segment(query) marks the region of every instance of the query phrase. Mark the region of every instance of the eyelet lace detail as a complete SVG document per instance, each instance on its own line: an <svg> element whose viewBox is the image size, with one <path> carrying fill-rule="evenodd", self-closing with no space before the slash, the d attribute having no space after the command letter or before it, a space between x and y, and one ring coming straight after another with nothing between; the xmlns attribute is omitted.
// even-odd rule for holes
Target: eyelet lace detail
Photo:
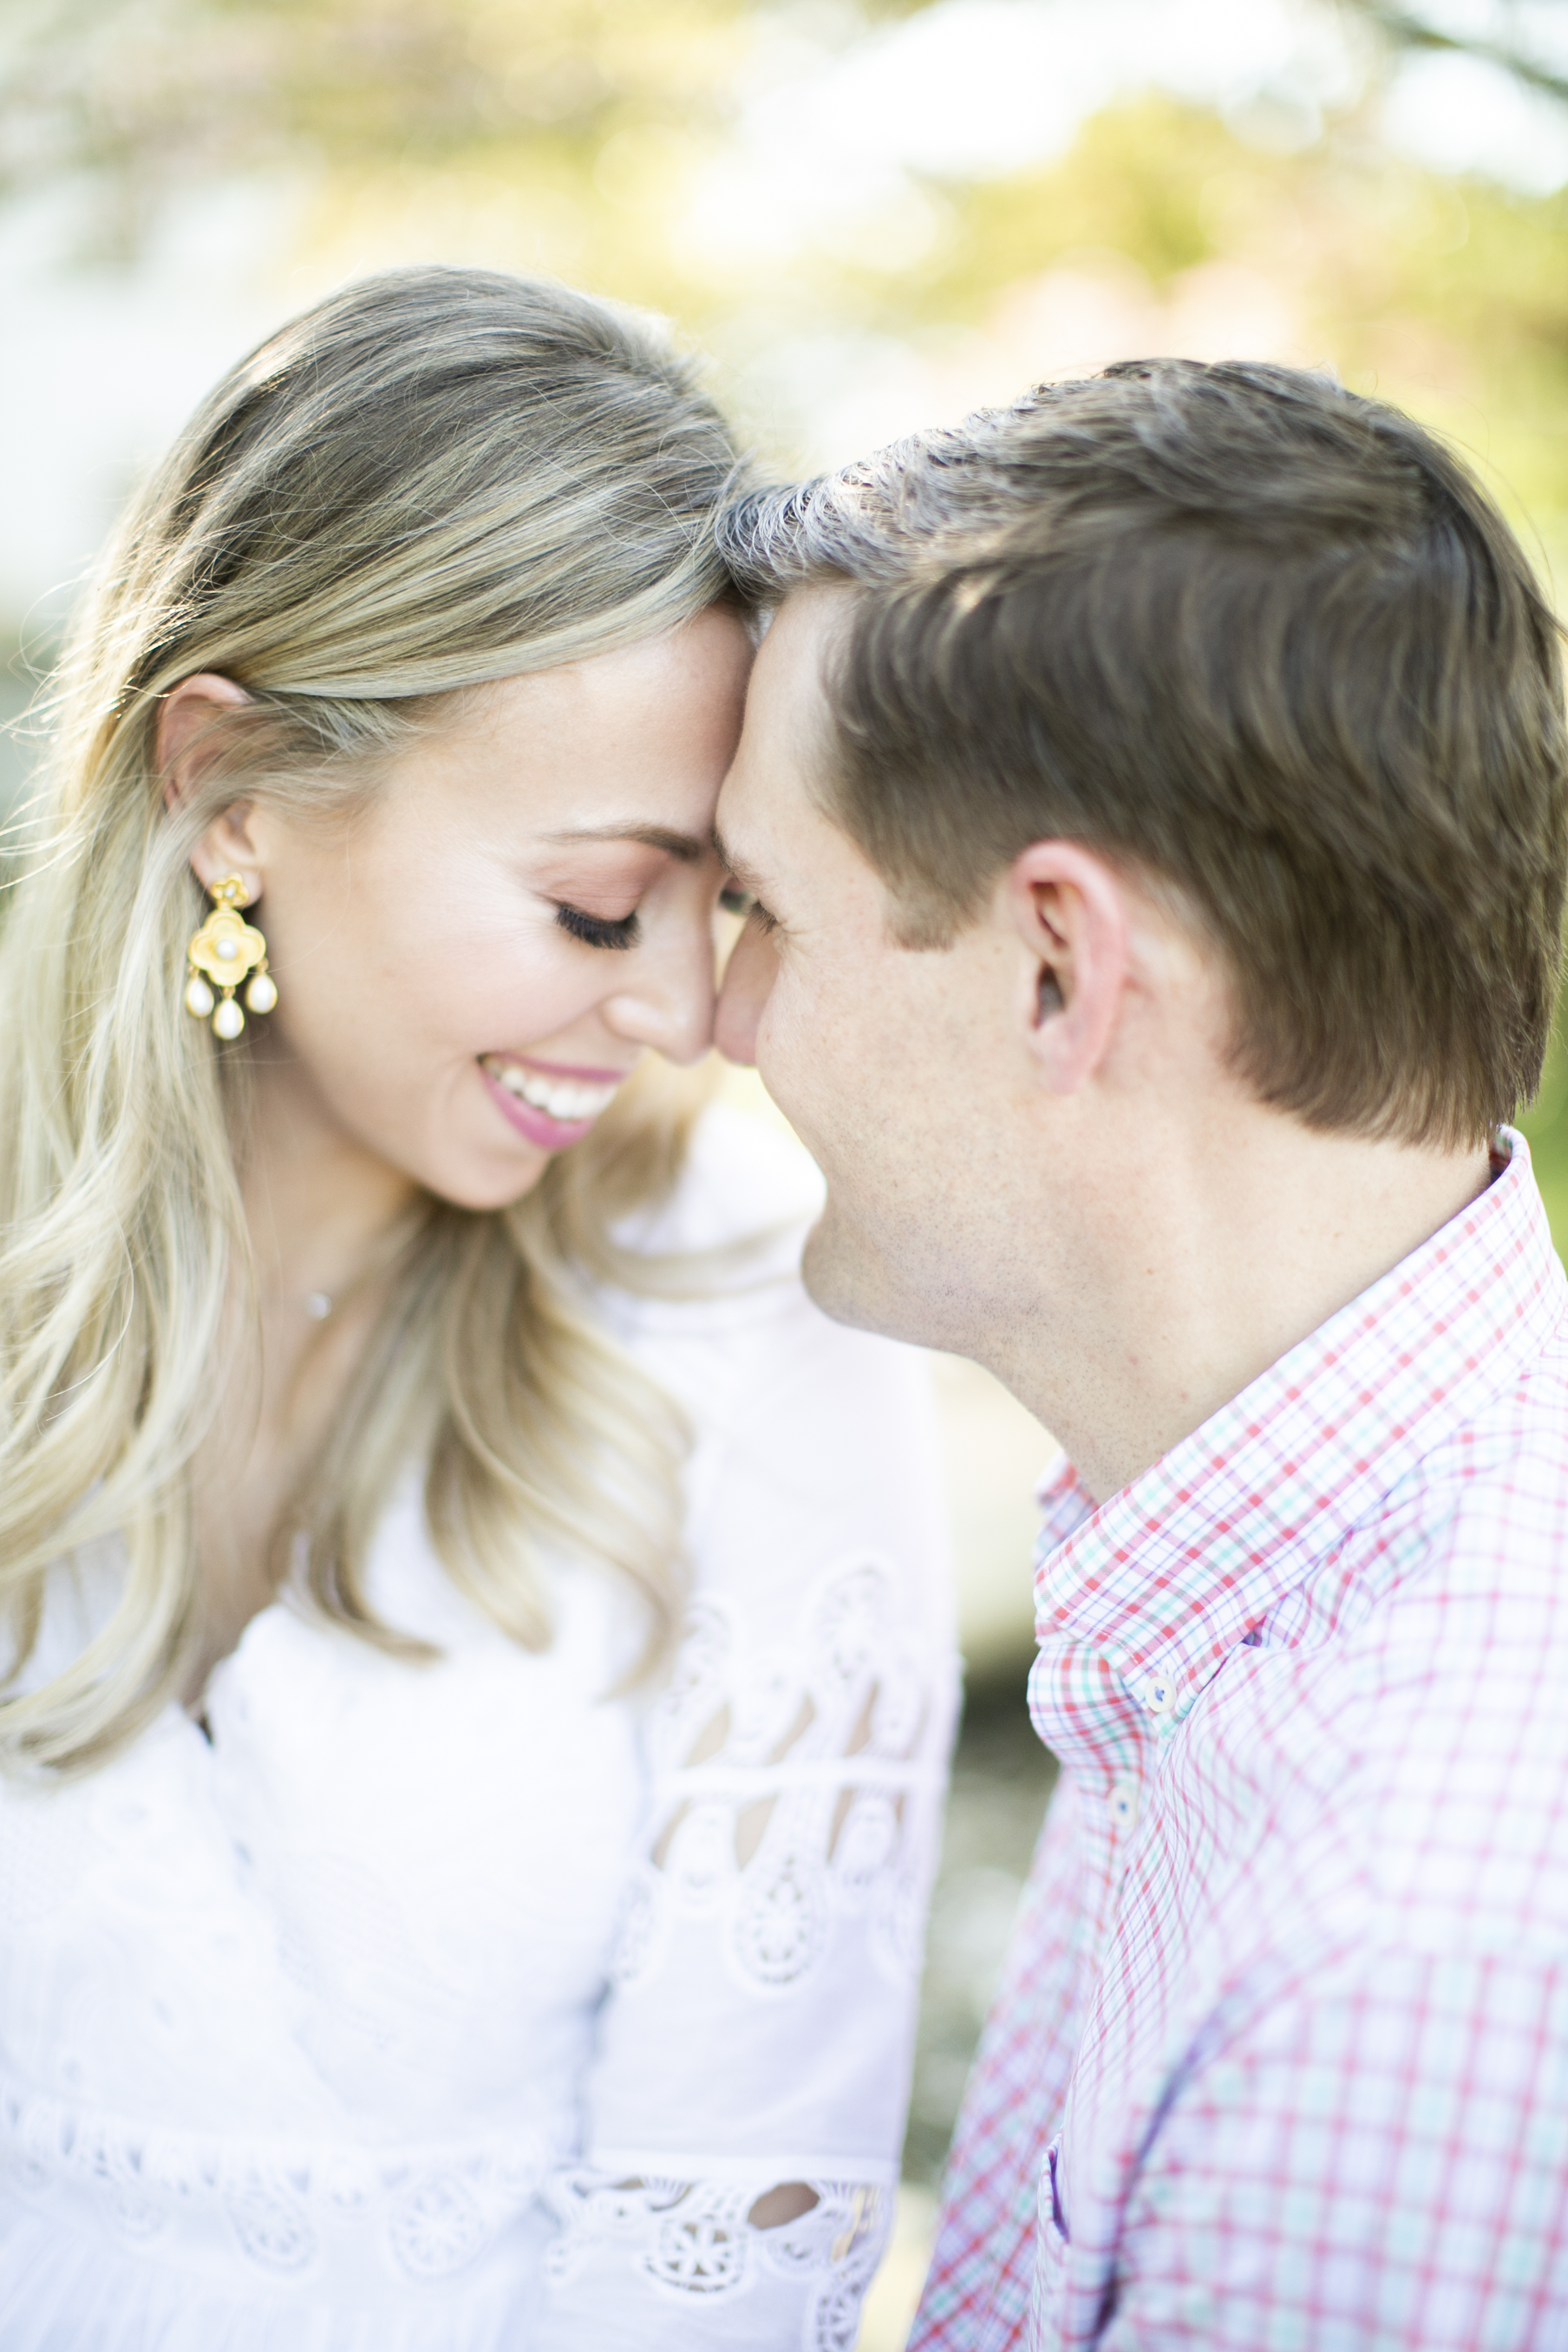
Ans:
<svg viewBox="0 0 1568 2352"><path fill-rule="evenodd" d="M563 2285L595 2264L635 2263L663 2294L714 2305L739 2295L760 2274L790 2279L805 2290L801 2352L852 2352L858 2328L861 2302L886 2246L892 2221L892 2193L875 2185L814 2179L805 2181L817 2201L805 2215L774 2228L756 2229L745 2216L772 2181L763 2176L749 2181L612 2180L602 2172L582 2169L557 2174L548 2195L563 2225L546 2263L553 2284Z"/></svg>
<svg viewBox="0 0 1568 2352"><path fill-rule="evenodd" d="M0 2169L36 2204L96 2205L114 2239L137 2250L166 2240L171 2252L233 2247L258 2274L279 2280L301 2277L316 2267L330 2239L368 2241L393 2278L427 2282L458 2273L540 2195L550 2168L550 2150L528 2135L468 2149L268 2150L169 2131L134 2129L115 2118L0 2090Z"/></svg>
<svg viewBox="0 0 1568 2352"><path fill-rule="evenodd" d="M826 1937L828 1880L818 1853L785 1851L763 1876L751 1879L731 1929L731 1948L745 1972L762 1985L784 1985L805 1973L818 1954Z"/></svg>
<svg viewBox="0 0 1568 2352"><path fill-rule="evenodd" d="M744 1626L722 1599L706 1598L693 1610L681 1655L649 1728L658 1817L665 1822L653 1858L628 1887L614 1967L617 1983L630 1986L656 1968L672 1916L720 1919L731 1967L748 1986L763 1991L793 1985L814 1969L840 1916L865 1916L871 1953L889 1976L905 1983L919 1969L929 1842L909 1836L909 1800L939 1795L941 1775L922 1751L931 1696L928 1658L910 1643L899 1614L900 1580L889 1562L864 1557L839 1565L822 1579L802 1612L803 1635L794 1654L752 1649Z"/></svg>
<svg viewBox="0 0 1568 2352"><path fill-rule="evenodd" d="M88 1779L0 1786L0 2338L113 2352L574 2352L614 2341L658 2352L729 2352L742 2338L789 2352L847 2352L885 2220L901 2116L916 1997L916 1925L939 1832L940 1785L957 1686L928 1398L914 1358L816 1316L794 1278L797 1230L713 1300L629 1301L614 1328L691 1423L685 1537L694 1608L673 1683L625 1686L629 1621L619 1579L577 1562L551 1570L554 1638L545 1652L522 1651L456 1591L433 1550L416 1474L390 1495L366 1570L378 1615L434 1643L440 1658L416 1670L280 1600L255 1620L208 1693L210 1745L175 1707ZM763 1222L813 1215L816 1180L778 1189L739 1121L681 1181L681 1247L719 1247ZM57 1672L109 1622L126 1568L116 1543L92 1591L63 1568L37 1664ZM559 2289L543 2273L556 2231L553 2165L584 2177L565 2208L587 2230L601 2192L626 2222ZM787 2226L752 2228L755 2197L809 2179L820 2204Z"/></svg>

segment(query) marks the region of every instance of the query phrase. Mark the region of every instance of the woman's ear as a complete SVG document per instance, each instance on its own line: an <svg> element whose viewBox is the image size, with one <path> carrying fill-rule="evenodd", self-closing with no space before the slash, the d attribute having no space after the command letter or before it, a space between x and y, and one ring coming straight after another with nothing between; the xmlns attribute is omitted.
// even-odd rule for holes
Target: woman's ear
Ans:
<svg viewBox="0 0 1568 2352"><path fill-rule="evenodd" d="M214 723L224 712L249 703L250 698L236 682L217 673L200 673L184 680L164 697L158 716L154 755L163 783L165 806L175 808L205 775L215 747L210 739ZM243 798L231 803L204 833L191 854L191 865L205 887L225 876L238 874L245 885L247 904L260 895L262 885L260 865L249 828L252 803Z"/></svg>
<svg viewBox="0 0 1568 2352"><path fill-rule="evenodd" d="M1015 860L1004 885L1011 923L1028 950L1024 1013L1029 1046L1052 1093L1073 1094L1088 1081L1105 1058L1129 974L1129 929L1122 882L1110 864L1075 843L1048 841L1034 844Z"/></svg>

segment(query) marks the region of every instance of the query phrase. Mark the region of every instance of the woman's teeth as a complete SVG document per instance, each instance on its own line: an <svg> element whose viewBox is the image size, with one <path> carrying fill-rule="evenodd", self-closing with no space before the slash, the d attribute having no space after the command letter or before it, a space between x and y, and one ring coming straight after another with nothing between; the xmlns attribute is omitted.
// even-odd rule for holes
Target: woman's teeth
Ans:
<svg viewBox="0 0 1568 2352"><path fill-rule="evenodd" d="M518 1064L489 1055L481 1057L481 1065L493 1079L516 1097L563 1124L579 1123L598 1116L609 1104L617 1090L616 1085L593 1085L545 1076Z"/></svg>

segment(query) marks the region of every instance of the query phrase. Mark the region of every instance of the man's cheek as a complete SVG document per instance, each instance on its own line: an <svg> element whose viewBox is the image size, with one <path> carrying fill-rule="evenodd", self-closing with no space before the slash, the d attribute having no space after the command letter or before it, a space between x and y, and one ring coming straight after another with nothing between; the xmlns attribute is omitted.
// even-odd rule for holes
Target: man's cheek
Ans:
<svg viewBox="0 0 1568 2352"><path fill-rule="evenodd" d="M803 1041L810 1036L809 1008L797 983L784 969L776 971L757 1023L756 1040L758 1067L767 1065L783 1074L793 1073L797 1063L805 1058Z"/></svg>
<svg viewBox="0 0 1568 2352"><path fill-rule="evenodd" d="M804 1141L820 1160L823 1147L845 1126L845 1076L835 1057L825 1051L824 1024L804 992L781 982L775 985L757 1027L756 1066L765 1087Z"/></svg>
<svg viewBox="0 0 1568 2352"><path fill-rule="evenodd" d="M754 1034L754 1065L768 1092L793 1124L801 1127L806 1108L803 1080L809 1069L809 1059L788 1007L776 984L758 1019Z"/></svg>

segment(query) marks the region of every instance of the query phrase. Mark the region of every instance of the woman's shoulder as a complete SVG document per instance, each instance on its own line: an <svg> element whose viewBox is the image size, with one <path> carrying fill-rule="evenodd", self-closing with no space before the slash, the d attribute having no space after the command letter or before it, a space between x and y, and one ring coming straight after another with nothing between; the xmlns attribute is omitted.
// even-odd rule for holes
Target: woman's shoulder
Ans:
<svg viewBox="0 0 1568 2352"><path fill-rule="evenodd" d="M822 1178L797 1143L757 1117L721 1105L700 1122L684 1176L668 1203L636 1239L673 1275L674 1287L626 1301L616 1325L641 1363L688 1412L698 1445L689 1484L700 1582L713 1572L717 1528L726 1528L716 1553L752 1586L765 1582L758 1528L765 1523L785 1584L798 1581L801 1561L819 1552L835 1559L866 1547L924 1563L945 1517L934 1467L939 1453L928 1360L921 1351L828 1318L808 1297L800 1276L800 1247L823 1202Z"/></svg>
<svg viewBox="0 0 1568 2352"><path fill-rule="evenodd" d="M721 1101L707 1108L695 1124L678 1181L668 1196L656 1207L623 1221L615 1236L622 1247L647 1257L718 1252L755 1255L773 1273L795 1270L805 1233L822 1209L823 1180L805 1151L782 1124Z"/></svg>
<svg viewBox="0 0 1568 2352"><path fill-rule="evenodd" d="M665 1203L618 1228L616 1241L643 1262L625 1289L601 1295L609 1325L695 1415L700 1429L710 1422L732 1426L738 1415L769 1427L782 1443L784 1426L822 1420L843 1426L890 1417L901 1428L926 1416L927 1368L919 1351L831 1319L809 1298L801 1278L801 1248L824 1203L824 1182L813 1161L781 1122L721 1102L708 1108L697 1123L681 1175Z"/></svg>

